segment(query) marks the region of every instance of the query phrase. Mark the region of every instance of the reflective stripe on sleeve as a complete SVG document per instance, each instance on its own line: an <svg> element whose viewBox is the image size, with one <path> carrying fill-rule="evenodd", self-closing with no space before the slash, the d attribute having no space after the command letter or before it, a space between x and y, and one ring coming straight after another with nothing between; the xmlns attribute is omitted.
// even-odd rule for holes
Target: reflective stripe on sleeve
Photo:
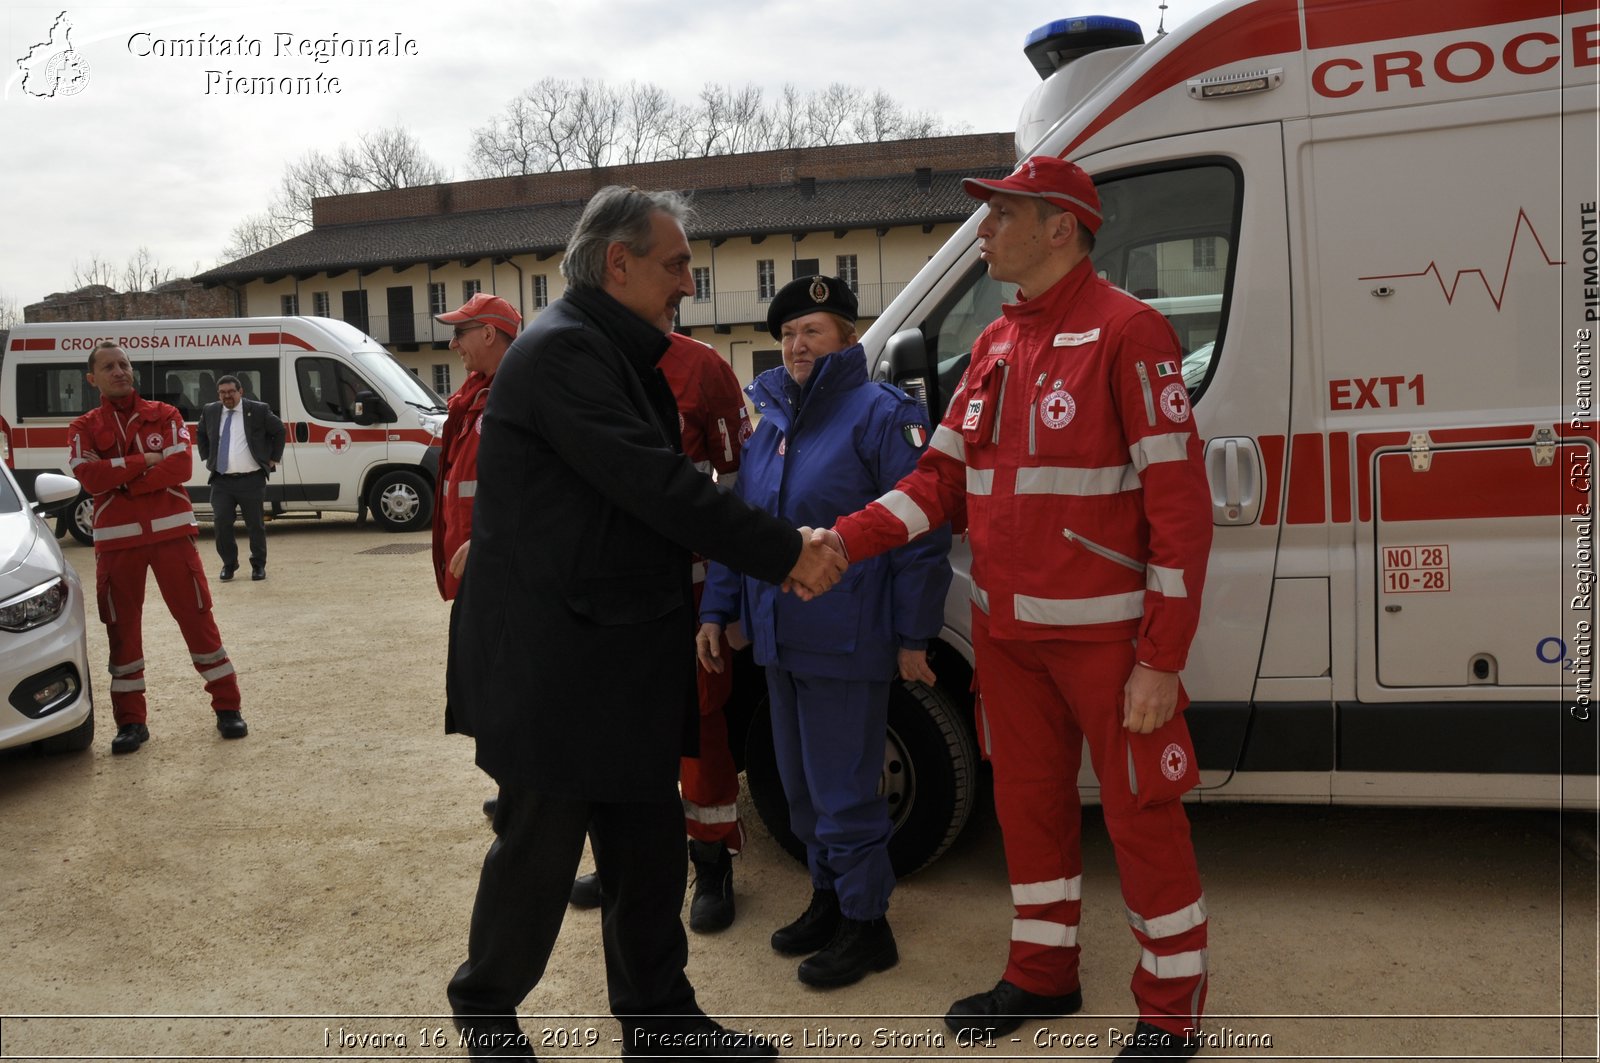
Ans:
<svg viewBox="0 0 1600 1063"><path fill-rule="evenodd" d="M935 428L928 447L965 464L964 441L961 435L948 427L941 425Z"/></svg>
<svg viewBox="0 0 1600 1063"><path fill-rule="evenodd" d="M457 484L457 491L458 497L465 498L471 498L475 497L477 481L462 481Z"/></svg>
<svg viewBox="0 0 1600 1063"><path fill-rule="evenodd" d="M1148 436L1139 440L1129 448L1135 469L1142 473L1149 465L1163 462L1182 461L1187 459L1189 433L1181 432Z"/></svg>
<svg viewBox="0 0 1600 1063"><path fill-rule="evenodd" d="M1043 920L1013 919L1011 940L1041 945L1049 947L1073 947L1076 943L1077 927Z"/></svg>
<svg viewBox="0 0 1600 1063"><path fill-rule="evenodd" d="M695 562L692 566L692 583L696 584L705 582L707 575L707 564L704 562Z"/></svg>
<svg viewBox="0 0 1600 1063"><path fill-rule="evenodd" d="M150 526L152 533L167 530L178 527L196 524L196 520L192 511L184 513L174 514L152 519Z"/></svg>
<svg viewBox="0 0 1600 1063"><path fill-rule="evenodd" d="M926 515L913 499L902 491L892 490L876 500L898 519L905 526L908 539L914 539L928 531L930 526Z"/></svg>
<svg viewBox="0 0 1600 1063"><path fill-rule="evenodd" d="M127 463L125 457L117 457L110 460L111 466L115 468L127 468Z"/></svg>
<svg viewBox="0 0 1600 1063"><path fill-rule="evenodd" d="M970 597L974 604L986 615L990 613L989 593L974 583L969 581L970 591Z"/></svg>
<svg viewBox="0 0 1600 1063"><path fill-rule="evenodd" d="M992 491L995 469L975 469L971 467L966 467L966 490L969 495L990 495Z"/></svg>
<svg viewBox="0 0 1600 1063"><path fill-rule="evenodd" d="M1147 567L1147 590L1157 591L1166 597L1175 599L1187 597L1186 587L1182 570L1152 564Z"/></svg>
<svg viewBox="0 0 1600 1063"><path fill-rule="evenodd" d="M1144 591L1076 599L1050 599L1019 595L1015 596L1014 603L1016 618L1025 622L1058 626L1069 626L1106 623L1137 619L1143 616Z"/></svg>
<svg viewBox="0 0 1600 1063"><path fill-rule="evenodd" d="M1201 976L1205 974L1207 969L1207 950L1198 950L1167 956L1158 956L1147 949L1142 951L1140 966L1158 979L1175 979Z"/></svg>
<svg viewBox="0 0 1600 1063"><path fill-rule="evenodd" d="M142 534L143 530L142 526L136 523L117 525L94 528L94 540L98 542L119 539Z"/></svg>
<svg viewBox="0 0 1600 1063"><path fill-rule="evenodd" d="M692 803L685 799L683 805L685 818L701 824L716 825L738 822L737 804L731 804L715 806L700 806Z"/></svg>
<svg viewBox="0 0 1600 1063"><path fill-rule="evenodd" d="M1131 464L1114 467L1086 468L1048 468L1038 467L1022 468L1017 471L1016 494L1046 494L1068 496L1094 496L1115 494L1138 489L1140 485L1135 468Z"/></svg>
<svg viewBox="0 0 1600 1063"><path fill-rule="evenodd" d="M1125 909L1128 921L1132 928L1150 938L1166 938L1180 934L1204 924L1207 919L1207 910L1203 895L1195 902L1171 913L1146 919L1129 909Z"/></svg>
<svg viewBox="0 0 1600 1063"><path fill-rule="evenodd" d="M1081 875L1070 878L1060 878L1034 883L1011 883L1012 898L1015 905L1035 905L1066 901L1075 901L1081 898Z"/></svg>
<svg viewBox="0 0 1600 1063"><path fill-rule="evenodd" d="M161 453L165 456L169 457L187 451L188 447L187 443L181 443L165 448Z"/></svg>

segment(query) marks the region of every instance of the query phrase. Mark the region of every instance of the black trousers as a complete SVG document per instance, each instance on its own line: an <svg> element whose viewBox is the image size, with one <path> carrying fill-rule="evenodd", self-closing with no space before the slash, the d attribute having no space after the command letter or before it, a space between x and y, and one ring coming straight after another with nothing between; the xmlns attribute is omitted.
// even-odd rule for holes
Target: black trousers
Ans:
<svg viewBox="0 0 1600 1063"><path fill-rule="evenodd" d="M249 537L251 566L253 570L265 567L267 553L263 514L264 491L267 477L264 469L237 476L213 474L210 480L216 550L225 567L232 569L238 567L238 549L235 539L234 524L236 511L241 514Z"/></svg>
<svg viewBox="0 0 1600 1063"><path fill-rule="evenodd" d="M675 1017L702 1015L684 971L689 950L681 916L687 870L681 799L674 793L660 801L615 803L568 800L502 786L494 823L496 837L485 857L472 915L467 959L452 978L447 993L455 1015L510 1015L540 981L562 924L587 833L591 841L602 892L602 933L610 1008L628 1037L636 1030L658 1028Z"/></svg>

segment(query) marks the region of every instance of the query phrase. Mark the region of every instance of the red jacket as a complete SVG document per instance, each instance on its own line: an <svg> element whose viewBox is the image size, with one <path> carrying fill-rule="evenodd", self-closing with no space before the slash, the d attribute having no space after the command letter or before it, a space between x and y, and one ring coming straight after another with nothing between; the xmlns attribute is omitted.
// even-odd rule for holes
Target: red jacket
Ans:
<svg viewBox="0 0 1600 1063"><path fill-rule="evenodd" d="M675 332L669 336L669 347L658 363L678 406L682 451L705 473L717 472L720 486L730 490L740 465L741 448L752 430L744 395L733 369L713 347ZM694 580L697 585L705 581L705 559L695 555Z"/></svg>
<svg viewBox="0 0 1600 1063"><path fill-rule="evenodd" d="M1196 628L1212 532L1210 501L1200 442L1182 379L1180 346L1162 314L1096 276L1087 259L1041 296L1008 304L975 343L971 364L916 470L882 498L836 524L853 559L873 556L950 519L970 530L972 595L995 638L1103 641L1137 637L1137 660L1165 672L1182 670Z"/></svg>
<svg viewBox="0 0 1600 1063"><path fill-rule="evenodd" d="M103 397L100 406L74 420L69 427L69 467L94 502L93 526L96 552L113 551L198 533L191 502L183 486L193 471L190 435L180 411L168 404L146 400L135 394L119 402ZM155 451L166 455L159 463L148 466L142 456Z"/></svg>
<svg viewBox="0 0 1600 1063"><path fill-rule="evenodd" d="M439 489L432 528L432 553L437 585L444 600L454 599L461 581L447 571L449 561L459 547L471 538L471 513L477 485L477 461L484 408L489 394L490 377L474 371L447 402L448 416L442 433L439 475Z"/></svg>

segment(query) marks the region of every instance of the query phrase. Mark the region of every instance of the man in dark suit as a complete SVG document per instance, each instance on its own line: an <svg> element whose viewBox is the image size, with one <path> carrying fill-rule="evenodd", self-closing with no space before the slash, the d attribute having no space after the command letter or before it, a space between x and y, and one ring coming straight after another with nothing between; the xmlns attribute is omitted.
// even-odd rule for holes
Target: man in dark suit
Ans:
<svg viewBox="0 0 1600 1063"><path fill-rule="evenodd" d="M447 988L453 1012L476 1058L529 1052L514 1010L540 980L559 931L586 834L591 841L602 894L602 931L610 1008L622 1024L623 1057L770 1058L777 1051L766 1039L724 1029L706 1017L685 974L687 942L681 918L687 865L678 782L680 757L697 748L698 720L693 653L691 549L762 579L819 593L834 583L845 562L808 535L722 491L681 452L677 403L658 367L680 299L693 292L682 200L678 195L608 186L591 199L569 240L563 264L568 291L521 333L500 363L483 417L469 562L453 609L447 675L447 730L476 737L476 761L499 785L494 841L484 857L465 959Z"/></svg>
<svg viewBox="0 0 1600 1063"><path fill-rule="evenodd" d="M199 421L197 441L202 459L210 472L211 501L217 551L224 565L218 579L231 582L238 567L238 551L234 533L235 512L241 512L249 536L252 580L266 579L266 540L264 528L263 504L266 479L282 459L285 443L284 425L266 403L244 398L239 379L229 374L217 381L218 402L205 405Z"/></svg>

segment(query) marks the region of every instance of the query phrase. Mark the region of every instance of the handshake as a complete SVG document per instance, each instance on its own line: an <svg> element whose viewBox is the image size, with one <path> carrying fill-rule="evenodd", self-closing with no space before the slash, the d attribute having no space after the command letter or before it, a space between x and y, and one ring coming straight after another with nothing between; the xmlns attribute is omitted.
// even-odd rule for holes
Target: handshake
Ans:
<svg viewBox="0 0 1600 1063"><path fill-rule="evenodd" d="M786 592L793 593L806 602L825 592L836 584L848 567L849 563L842 540L832 529L816 529L801 527L799 531L803 539L803 547L800 556L781 587Z"/></svg>

